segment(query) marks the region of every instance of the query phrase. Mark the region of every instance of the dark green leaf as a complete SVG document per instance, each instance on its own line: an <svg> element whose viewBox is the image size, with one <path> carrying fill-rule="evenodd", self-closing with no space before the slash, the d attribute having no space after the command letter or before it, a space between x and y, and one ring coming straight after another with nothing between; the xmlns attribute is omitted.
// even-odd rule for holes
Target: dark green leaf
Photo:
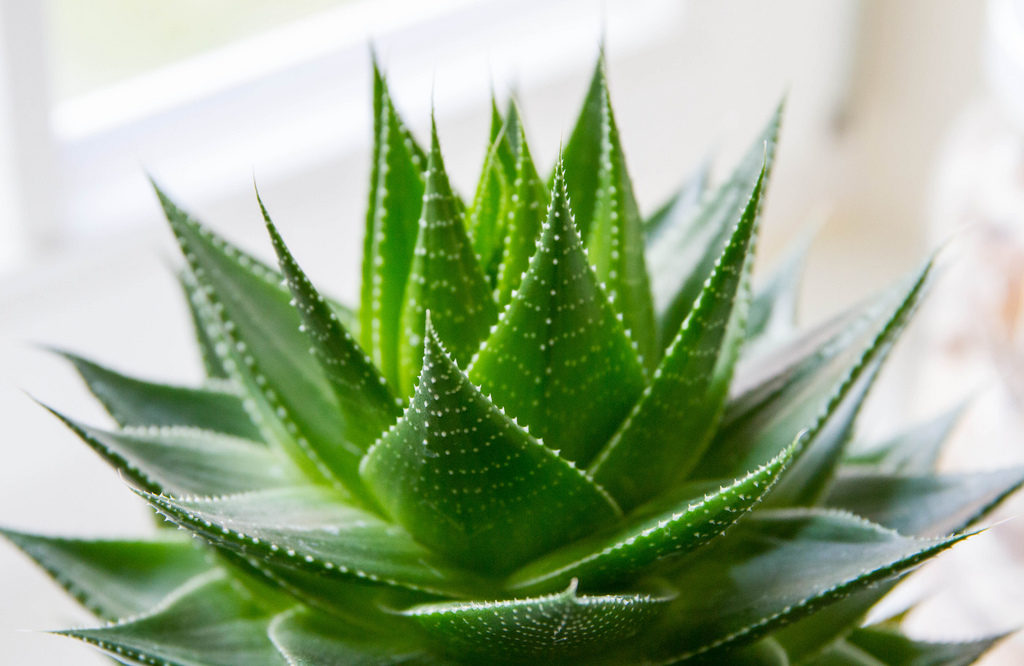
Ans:
<svg viewBox="0 0 1024 666"><path fill-rule="evenodd" d="M360 331L362 344L392 386L400 386L399 357L401 329L400 324L407 282L412 265L424 190L423 172L428 161L409 133L394 107L384 78L374 61L374 138L370 189L365 230L360 311Z"/></svg>
<svg viewBox="0 0 1024 666"><path fill-rule="evenodd" d="M564 592L543 597L487 602L452 602L418 606L403 613L415 620L450 653L501 661L531 657L549 659L564 655L591 652L630 638L647 625L667 604L667 600L641 595L577 596L574 582Z"/></svg>
<svg viewBox="0 0 1024 666"><path fill-rule="evenodd" d="M545 556L516 572L507 583L508 588L517 592L536 593L563 586L571 579L578 579L585 589L594 589L604 585L622 582L645 571L661 560L690 552L719 536L758 503L767 492L792 458L799 443L795 443L773 461L726 486L700 497L658 509L647 510L629 518L626 525L611 532L584 539Z"/></svg>
<svg viewBox="0 0 1024 666"><path fill-rule="evenodd" d="M388 426L394 423L401 411L384 378L335 315L325 299L316 289L299 266L285 245L260 200L261 210L283 273L294 298L314 353L334 391L343 427L336 435L365 451Z"/></svg>
<svg viewBox="0 0 1024 666"><path fill-rule="evenodd" d="M904 476L878 472L856 471L840 474L825 500L826 505L846 509L905 534L936 536L960 531L981 518L1024 483L1024 467L994 471L945 475Z"/></svg>
<svg viewBox="0 0 1024 666"><path fill-rule="evenodd" d="M305 479L286 457L275 451L251 442L223 434L189 428L169 426L125 429L117 432L109 432L78 423L51 409L52 413L62 421L96 452L132 482L151 491L190 494L218 494L292 485Z"/></svg>
<svg viewBox="0 0 1024 666"><path fill-rule="evenodd" d="M763 178L756 183L747 206L695 305L635 407L592 465L589 472L626 508L630 508L672 486L688 474L700 459L720 419L744 335L750 295L750 276L756 242Z"/></svg>
<svg viewBox="0 0 1024 666"><path fill-rule="evenodd" d="M195 578L152 613L123 623L100 628L67 630L58 633L76 638L97 647L120 662L132 664L168 664L174 666L286 666L286 662L267 635L269 616L261 606L242 596L223 572L212 572Z"/></svg>
<svg viewBox="0 0 1024 666"><path fill-rule="evenodd" d="M907 325L926 291L933 263L929 261L914 280L906 295L876 335L868 347L829 396L823 410L810 425L810 442L781 480L767 503L780 506L819 503L827 493L842 456L844 447L852 435L855 420L862 404L890 350Z"/></svg>
<svg viewBox="0 0 1024 666"><path fill-rule="evenodd" d="M187 540L168 533L155 540L94 540L48 537L0 529L0 533L35 561L72 596L100 619L112 621L151 610L169 594L195 576L209 570L212 565L210 557Z"/></svg>
<svg viewBox="0 0 1024 666"><path fill-rule="evenodd" d="M422 374L409 408L396 425L365 456L361 474L387 512L420 542L462 564L492 573L501 573L568 540L575 539L615 520L620 513L612 500L580 470L529 435L479 391L448 357L428 322Z"/></svg>
<svg viewBox="0 0 1024 666"><path fill-rule="evenodd" d="M260 434L243 408L241 399L230 384L224 382L198 389L152 383L126 376L71 353L59 352L72 363L90 390L120 426L186 426L219 432L259 442Z"/></svg>
<svg viewBox="0 0 1024 666"><path fill-rule="evenodd" d="M458 597L482 583L443 563L400 528L383 521L372 514L345 505L339 495L324 487L306 486L253 492L214 498L178 499L141 492L142 496L167 518L217 545L280 565L342 579L377 582Z"/></svg>
<svg viewBox="0 0 1024 666"><path fill-rule="evenodd" d="M201 316L219 323L219 338L214 341L223 363L246 395L247 408L268 443L282 450L315 481L329 483L339 490L357 495L361 492L357 469L363 450L337 436L344 428L333 392L317 361L309 351L309 341L301 329L301 316L290 304L291 295L280 281L280 275L252 262L248 257L189 217L157 189L158 196L199 289L195 293Z"/></svg>
<svg viewBox="0 0 1024 666"><path fill-rule="evenodd" d="M661 349L667 347L675 337L681 324L692 308L725 245L736 222L742 215L749 196L764 169L764 187L767 187L774 162L782 110L781 103L761 133L752 144L731 175L703 205L697 216L687 223L668 229L657 256L652 258L652 274L657 274L669 288L655 291L659 325L659 337Z"/></svg>
<svg viewBox="0 0 1024 666"><path fill-rule="evenodd" d="M408 631L383 633L360 627L350 627L333 618L325 617L299 609L295 609L276 616L269 626L269 637L288 661L289 666L396 666L400 664L442 664L446 662L431 655L413 640Z"/></svg>
<svg viewBox="0 0 1024 666"><path fill-rule="evenodd" d="M560 173L556 178L548 217L542 228L540 242L522 282L480 352L474 358L468 375L500 405L564 458L585 466L614 432L643 389L643 371L622 326L589 265L570 212Z"/></svg>
<svg viewBox="0 0 1024 666"><path fill-rule="evenodd" d="M450 187L437 139L436 125L432 123L432 142L426 177L427 182L412 268L402 313L402 328L400 387L402 395L410 395L421 364L427 310L431 312L434 325L458 363L465 365L487 334L496 317L496 307L486 279L477 262L463 224L463 218Z"/></svg>
<svg viewBox="0 0 1024 666"><path fill-rule="evenodd" d="M549 199L546 187L537 172L530 153L522 127L518 125L519 136L517 142L518 148L516 166L513 184L511 209L509 214L502 260L498 268L496 293L499 307L503 307L511 301L513 291L519 288L522 277L528 267L531 258L537 249L537 239L545 217L544 206Z"/></svg>
<svg viewBox="0 0 1024 666"><path fill-rule="evenodd" d="M946 666L967 666L977 660L1003 637L997 636L974 641L958 643L935 643L913 640L902 634L882 628L866 627L854 631L847 640L852 645L875 657L888 666L931 666L940 664Z"/></svg>
<svg viewBox="0 0 1024 666"><path fill-rule="evenodd" d="M808 615L855 592L898 575L964 539L963 535L939 540L923 540L905 537L847 513L816 510L788 510L784 511L759 511L739 523L726 537L682 560L670 580L681 593L663 617L662 627L648 639L658 654L676 658L706 654L718 649L748 642Z"/></svg>

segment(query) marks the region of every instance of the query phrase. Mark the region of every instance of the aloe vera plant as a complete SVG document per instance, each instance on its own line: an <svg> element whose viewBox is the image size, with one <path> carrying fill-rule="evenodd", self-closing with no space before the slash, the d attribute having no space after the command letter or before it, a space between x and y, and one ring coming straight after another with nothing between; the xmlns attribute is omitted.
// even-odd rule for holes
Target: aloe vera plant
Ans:
<svg viewBox="0 0 1024 666"><path fill-rule="evenodd" d="M954 475L936 473L935 458L953 419L949 414L876 446L855 442L854 422L876 375L928 288L932 262L896 287L808 332L795 329L792 309L800 261L789 261L758 291L750 285L761 210L775 157L781 107L727 179L712 190L702 170L661 209L645 218L636 204L600 58L578 120L549 179L537 172L517 108L493 112L492 132L478 188L465 200L449 184L435 127L422 148L400 119L382 73L374 66L374 144L359 308L351 309L318 291L288 250L264 205L258 202L279 266L274 268L234 247L156 191L185 259L181 273L209 380L199 388L169 386L126 376L78 356L66 355L118 426L106 431L53 412L120 473L132 491L176 529L143 539L101 540L3 532L104 624L63 632L130 664L636 663L869 664L970 663L996 640L934 645L905 637L896 622L864 626L865 613L913 568L971 535L970 528L1024 481L1022 469Z"/></svg>

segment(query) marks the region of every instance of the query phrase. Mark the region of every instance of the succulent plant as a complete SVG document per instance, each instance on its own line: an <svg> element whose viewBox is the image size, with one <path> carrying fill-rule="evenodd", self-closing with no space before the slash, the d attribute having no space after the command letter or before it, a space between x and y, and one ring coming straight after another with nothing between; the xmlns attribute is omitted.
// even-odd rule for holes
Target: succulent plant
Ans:
<svg viewBox="0 0 1024 666"><path fill-rule="evenodd" d="M643 663L866 664L971 663L996 639L957 644L923 643L903 635L896 620L864 626L867 611L915 567L974 533L967 530L1024 481L1022 470L938 475L934 463L955 413L874 445L857 439L854 422L881 366L931 282L932 261L902 283L807 332L796 329L792 316L801 258L796 254L756 291L750 281L761 208L776 151L781 106L727 179L713 190L704 170L689 179L663 208L645 218L636 204L600 58L578 121L549 179L538 175L517 108L493 109L491 137L478 189L464 202L448 182L435 126L425 151L399 118L382 73L374 66L374 146L358 311L319 293L293 258L260 201L279 269L235 248L156 191L186 261L181 272L208 378L198 389L151 383L66 354L119 427L107 431L56 415L121 474L133 492L174 527L146 539L94 540L3 532L106 625L63 632L131 664Z"/></svg>

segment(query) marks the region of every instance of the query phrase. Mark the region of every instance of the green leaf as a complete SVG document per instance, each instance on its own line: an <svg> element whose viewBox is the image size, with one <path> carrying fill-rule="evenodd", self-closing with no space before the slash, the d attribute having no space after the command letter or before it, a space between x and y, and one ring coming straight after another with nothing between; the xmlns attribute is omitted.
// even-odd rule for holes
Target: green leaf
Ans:
<svg viewBox="0 0 1024 666"><path fill-rule="evenodd" d="M351 627L332 619L297 608L278 615L271 623L269 629L270 638L291 666L322 666L330 664L352 666L396 666L402 664L442 664L446 662L430 655L425 649L410 638L408 630L402 633L382 633L378 631L369 631L364 627Z"/></svg>
<svg viewBox="0 0 1024 666"><path fill-rule="evenodd" d="M873 584L885 581L923 562L966 537L959 536L936 540L924 540L905 537L855 516L835 511L799 509L779 511L759 511L736 525L728 538L719 540L680 562L670 582L681 592L665 615L658 631L646 637L656 654L669 658L682 659L749 642L769 632L796 621Z"/></svg>
<svg viewBox="0 0 1024 666"><path fill-rule="evenodd" d="M773 505L808 505L820 502L827 493L842 457L844 447L851 437L855 420L862 404L890 350L907 325L926 291L933 264L930 260L916 277L903 299L864 352L829 396L823 410L810 425L811 441L781 480L767 503Z"/></svg>
<svg viewBox="0 0 1024 666"><path fill-rule="evenodd" d="M894 475L881 472L852 471L840 474L825 500L825 504L850 511L905 534L930 535L943 535L960 531L980 519L999 504L1024 483L1024 468L1019 467L988 472L965 473L936 476L929 475L915 476Z"/></svg>
<svg viewBox="0 0 1024 666"><path fill-rule="evenodd" d="M176 589L198 574L208 571L212 565L208 555L193 545L189 540L166 534L156 540L137 540L119 539L99 540L50 537L0 529L0 533L36 562L73 597L100 619L111 621L149 611Z"/></svg>
<svg viewBox="0 0 1024 666"><path fill-rule="evenodd" d="M862 445L847 458L848 462L857 465L868 465L879 470L895 474L924 474L933 470L944 444L964 413L967 404L961 404L931 419L916 425L896 436L872 445Z"/></svg>
<svg viewBox="0 0 1024 666"><path fill-rule="evenodd" d="M537 249L537 241L545 216L544 207L549 198L547 190L536 169L521 125L517 125L519 135L517 141L518 150L512 187L511 208L509 213L502 259L498 267L496 295L499 307L503 307L511 301L513 292L519 288L523 276L529 265L530 259Z"/></svg>
<svg viewBox="0 0 1024 666"><path fill-rule="evenodd" d="M600 179L599 172L603 150L606 87L604 53L602 47L580 112L569 139L561 155L564 167L557 167L549 180L554 181L560 171L564 171L565 188L575 214L575 218L581 237L588 237L595 210Z"/></svg>
<svg viewBox="0 0 1024 666"><path fill-rule="evenodd" d="M152 383L126 376L68 352L58 352L72 363L91 392L120 426L186 426L219 432L255 441L260 441L260 432L253 424L242 405L241 399L230 384L222 381L200 389Z"/></svg>
<svg viewBox="0 0 1024 666"><path fill-rule="evenodd" d="M881 628L867 627L853 631L847 640L852 645L877 658L889 666L930 666L934 664L942 664L946 666L968 666L976 661L996 644L1004 636L996 636L968 642L935 643L914 640L894 631Z"/></svg>
<svg viewBox="0 0 1024 666"><path fill-rule="evenodd" d="M881 661L845 640L839 640L818 656L806 662L806 666L889 666L888 662Z"/></svg>
<svg viewBox="0 0 1024 666"><path fill-rule="evenodd" d="M400 323L407 283L412 265L424 190L423 171L427 164L427 159L406 128L394 107L384 78L374 60L374 137L371 178L365 229L360 311L360 330L362 346L369 352L374 362L393 386L400 386L399 353L401 334Z"/></svg>
<svg viewBox="0 0 1024 666"><path fill-rule="evenodd" d="M564 458L585 466L615 431L643 389L643 370L621 324L589 265L573 221L560 173L555 180L549 215L542 228L539 244L520 286L470 367L469 375L500 405Z"/></svg>
<svg viewBox="0 0 1024 666"><path fill-rule="evenodd" d="M326 300L316 289L294 259L273 224L261 200L261 210L283 273L302 319L304 330L308 333L313 351L334 391L343 427L336 435L365 451L398 416L401 410L385 379L334 314Z"/></svg>
<svg viewBox="0 0 1024 666"><path fill-rule="evenodd" d="M764 171L731 237L696 303L633 410L591 466L590 473L626 508L632 507L668 488L686 476L698 462L715 430L722 413L734 369L744 337L750 294L749 280L755 248Z"/></svg>
<svg viewBox="0 0 1024 666"><path fill-rule="evenodd" d="M342 503L342 497L325 487L303 486L208 498L180 499L139 491L140 495L170 520L216 545L278 565L286 566L328 577L386 584L445 595L463 596L469 589L486 588L481 581L442 562L400 528L385 522L374 515Z"/></svg>
<svg viewBox="0 0 1024 666"><path fill-rule="evenodd" d="M677 557L700 547L722 534L761 500L791 460L800 443L795 443L770 463L702 497L639 512L628 519L625 525L610 532L583 539L545 556L521 569L511 576L506 585L511 591L529 593L542 592L565 585L570 579L578 579L585 589L592 589L611 584L625 582L669 557Z"/></svg>
<svg viewBox="0 0 1024 666"><path fill-rule="evenodd" d="M511 193L512 183L499 156L503 149L507 152L509 148L499 125L498 135L494 136L487 152L474 198L467 212L466 221L467 232L482 270L492 284L496 276L497 266L502 254L506 219L511 203Z"/></svg>
<svg viewBox="0 0 1024 666"><path fill-rule="evenodd" d="M92 629L65 630L57 633L73 637L97 647L119 662L133 664L171 664L175 666L286 666L286 662L271 642L267 634L269 618L264 609L252 601L239 595L238 591L222 572L213 572L195 578L152 613L121 624Z"/></svg>
<svg viewBox="0 0 1024 666"><path fill-rule="evenodd" d="M860 360L886 319L907 297L906 290L896 297L888 290L881 295L858 305L766 356L743 360L737 367L732 386L733 396L729 401L715 437L693 474L693 478L729 478L773 456L792 441L796 434L811 427L826 411L829 400Z"/></svg>
<svg viewBox="0 0 1024 666"><path fill-rule="evenodd" d="M580 470L529 435L479 391L448 357L429 322L422 373L410 406L397 425L386 433L364 458L362 476L386 511L421 543L465 566L493 573L505 571L568 540L580 537L615 520L620 514L612 499Z"/></svg>
<svg viewBox="0 0 1024 666"><path fill-rule="evenodd" d="M223 366L215 349L215 343L209 329L211 323L207 321L200 315L193 297L192 287L183 275L179 272L178 277L189 311L195 337L206 376L211 379L228 379L229 375Z"/></svg>
<svg viewBox="0 0 1024 666"><path fill-rule="evenodd" d="M218 322L219 329L216 347L225 366L246 395L247 408L268 443L283 450L314 482L329 483L338 490L357 495L361 493L357 469L363 450L337 436L344 428L333 391L317 361L309 351L309 341L300 328L302 322L299 313L290 305L291 295L281 284L279 275L255 264L225 241L190 218L157 189L162 205L195 280L203 288L196 291L197 305L204 318Z"/></svg>
<svg viewBox="0 0 1024 666"><path fill-rule="evenodd" d="M574 582L563 592L543 597L486 602L452 602L419 606L405 611L405 615L413 618L436 640L444 646L445 652L494 660L521 659L526 657L549 659L561 656L592 652L630 638L650 622L667 604L667 600L644 595L577 596Z"/></svg>
<svg viewBox="0 0 1024 666"><path fill-rule="evenodd" d="M53 413L98 454L132 482L151 491L191 494L218 494L292 485L304 479L286 457L277 452L249 441L218 433L177 426L130 428L115 433L83 425L51 409Z"/></svg>
<svg viewBox="0 0 1024 666"><path fill-rule="evenodd" d="M660 288L655 291L661 349L667 347L675 337L681 324L692 308L725 245L736 222L743 213L750 194L764 169L763 187L767 187L774 162L783 106L780 104L761 133L752 144L730 176L703 205L697 216L687 223L666 230L666 238L659 243L660 249L658 255L652 258L652 274L658 275L669 288Z"/></svg>
<svg viewBox="0 0 1024 666"><path fill-rule="evenodd" d="M900 579L896 578L885 582L876 584L854 593L772 633L770 637L783 647L793 664L801 664L823 652L832 644L846 636L854 629L858 627L869 610L896 586Z"/></svg>
<svg viewBox="0 0 1024 666"><path fill-rule="evenodd" d="M697 168L661 206L643 222L647 248L647 263L650 268L652 284L652 290L657 298L659 270L651 260L656 257L663 257L661 244L672 237L672 231L685 229L690 226L700 209L700 205L707 191L711 163L709 159L704 159Z"/></svg>
<svg viewBox="0 0 1024 666"><path fill-rule="evenodd" d="M402 396L411 394L422 358L426 311L431 311L434 324L457 362L464 365L478 348L496 317L496 307L487 281L477 262L463 224L463 218L449 184L437 138L436 125L432 123L432 143L426 176L427 183L412 269L402 313L403 335L401 353L400 387Z"/></svg>
<svg viewBox="0 0 1024 666"><path fill-rule="evenodd" d="M646 368L656 367L659 358L654 308L644 254L643 224L628 172L605 80L602 75L601 82L602 121L600 131L601 151L598 164L599 170L592 219L588 225L579 224L584 229L589 259L599 279L604 282L612 304L621 315L628 334L635 343ZM574 193L570 190L570 201L575 202Z"/></svg>

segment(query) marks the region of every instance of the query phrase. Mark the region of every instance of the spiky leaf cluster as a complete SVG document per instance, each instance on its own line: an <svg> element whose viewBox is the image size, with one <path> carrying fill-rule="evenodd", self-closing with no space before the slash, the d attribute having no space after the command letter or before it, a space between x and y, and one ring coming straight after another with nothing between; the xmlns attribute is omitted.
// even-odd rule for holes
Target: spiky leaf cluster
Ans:
<svg viewBox="0 0 1024 666"><path fill-rule="evenodd" d="M863 626L864 614L910 570L968 536L966 530L1024 481L1022 469L963 475L937 475L934 462L952 415L872 447L854 442L854 421L885 360L927 289L932 262L901 284L807 333L795 330L792 311L800 261L791 259L757 292L750 284L762 208L775 157L781 107L726 180L713 190L702 170L652 216L640 215L600 59L576 125L549 179L538 174L517 108L492 112L492 130L479 185L471 199L462 199L448 180L435 126L422 148L400 118L383 75L374 67L374 138L360 304L357 312L320 293L295 260L260 200L278 268L246 255L156 192L185 259L181 273L209 380L199 388L169 386L129 377L72 354L66 355L119 427L107 431L57 416L118 471L136 494L179 530L140 540L73 539L4 532L106 625L66 631L125 664L692 663L785 664L969 663L993 643L929 644L909 639L893 624Z"/></svg>

